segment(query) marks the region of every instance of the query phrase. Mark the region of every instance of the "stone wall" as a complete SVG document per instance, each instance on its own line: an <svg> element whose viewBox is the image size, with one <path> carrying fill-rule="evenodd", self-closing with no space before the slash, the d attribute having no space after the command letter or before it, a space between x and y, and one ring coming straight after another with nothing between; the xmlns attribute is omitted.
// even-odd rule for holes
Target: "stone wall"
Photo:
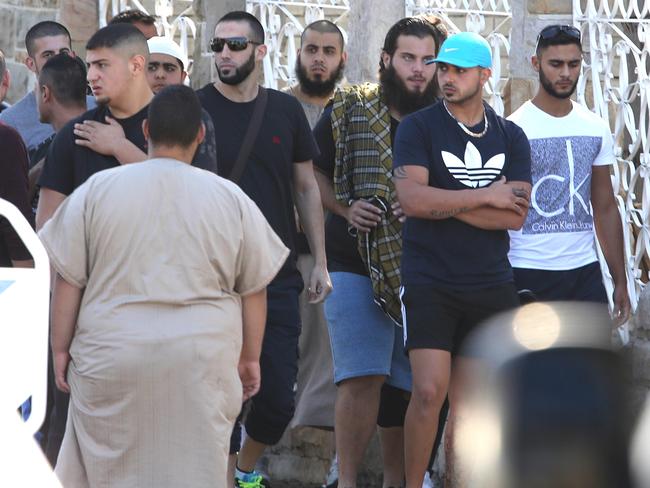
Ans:
<svg viewBox="0 0 650 488"><path fill-rule="evenodd" d="M537 88L537 76L532 68L530 60L535 50L537 33L546 25L554 23L572 24L572 7L571 2L564 0L529 0L512 2L513 15L511 37L510 68L511 83L506 106L506 113L511 113L533 96Z"/></svg>
<svg viewBox="0 0 650 488"><path fill-rule="evenodd" d="M85 42L97 28L98 22L97 4L96 0L7 0L0 2L0 48L4 52L11 75L11 85L7 98L10 103L15 102L34 86L35 78L23 63L27 55L24 43L25 36L30 27L38 22L46 20L54 20L63 23L70 31L75 51L82 54Z"/></svg>

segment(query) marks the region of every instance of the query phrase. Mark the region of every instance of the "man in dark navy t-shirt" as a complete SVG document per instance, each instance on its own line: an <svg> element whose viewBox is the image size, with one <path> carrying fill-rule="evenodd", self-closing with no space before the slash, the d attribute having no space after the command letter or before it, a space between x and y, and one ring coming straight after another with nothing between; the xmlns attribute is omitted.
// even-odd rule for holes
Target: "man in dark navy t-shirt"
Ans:
<svg viewBox="0 0 650 488"><path fill-rule="evenodd" d="M461 33L447 38L436 59L438 80L443 96L443 100L406 118L397 130L394 153L394 178L399 201L407 218L403 231L402 288L404 335L413 373L413 389L405 424L405 459L407 488L421 487L431 447L436 434L438 414L448 390L451 407L449 422L453 433L454 408L458 400L458 386L450 382L453 355L453 371L464 369L464 359L458 353L461 342L471 329L491 315L519 305L507 256L509 243L507 229L519 229L525 220L530 196L530 148L524 132L514 124L498 116L481 98L483 86L490 77L491 53L488 43L476 33Z"/></svg>

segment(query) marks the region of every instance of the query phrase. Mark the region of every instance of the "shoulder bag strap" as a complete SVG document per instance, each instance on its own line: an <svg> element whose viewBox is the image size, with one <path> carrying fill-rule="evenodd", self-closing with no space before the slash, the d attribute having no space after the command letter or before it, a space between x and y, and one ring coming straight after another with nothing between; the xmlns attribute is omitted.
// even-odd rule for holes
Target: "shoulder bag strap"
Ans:
<svg viewBox="0 0 650 488"><path fill-rule="evenodd" d="M252 148L261 126L267 103L268 95L267 91L264 87L260 86L253 113L235 163L229 176L230 180L236 183L240 180L248 161Z"/></svg>

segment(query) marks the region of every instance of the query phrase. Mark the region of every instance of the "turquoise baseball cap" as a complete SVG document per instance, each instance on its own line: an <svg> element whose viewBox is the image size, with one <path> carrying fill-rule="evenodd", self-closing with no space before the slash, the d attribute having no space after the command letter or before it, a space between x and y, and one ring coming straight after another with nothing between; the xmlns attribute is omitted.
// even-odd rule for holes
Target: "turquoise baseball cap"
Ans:
<svg viewBox="0 0 650 488"><path fill-rule="evenodd" d="M490 47L487 41L481 35L471 32L461 32L450 36L445 40L441 47L437 57L428 63L444 63L463 68L480 67L487 68L491 68L492 64L492 56Z"/></svg>

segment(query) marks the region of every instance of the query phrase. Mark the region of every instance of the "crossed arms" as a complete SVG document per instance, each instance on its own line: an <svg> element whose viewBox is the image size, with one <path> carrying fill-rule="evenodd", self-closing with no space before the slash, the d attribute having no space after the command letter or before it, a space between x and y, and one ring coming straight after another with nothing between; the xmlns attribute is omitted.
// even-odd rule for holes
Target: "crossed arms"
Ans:
<svg viewBox="0 0 650 488"><path fill-rule="evenodd" d="M531 184L520 181L506 182L505 177L487 187L469 190L446 190L429 186L429 171L425 167L414 165L406 165L395 168L393 178L399 202L406 216L435 220L455 218L475 227L488 230L520 229L525 221L530 200Z"/></svg>

